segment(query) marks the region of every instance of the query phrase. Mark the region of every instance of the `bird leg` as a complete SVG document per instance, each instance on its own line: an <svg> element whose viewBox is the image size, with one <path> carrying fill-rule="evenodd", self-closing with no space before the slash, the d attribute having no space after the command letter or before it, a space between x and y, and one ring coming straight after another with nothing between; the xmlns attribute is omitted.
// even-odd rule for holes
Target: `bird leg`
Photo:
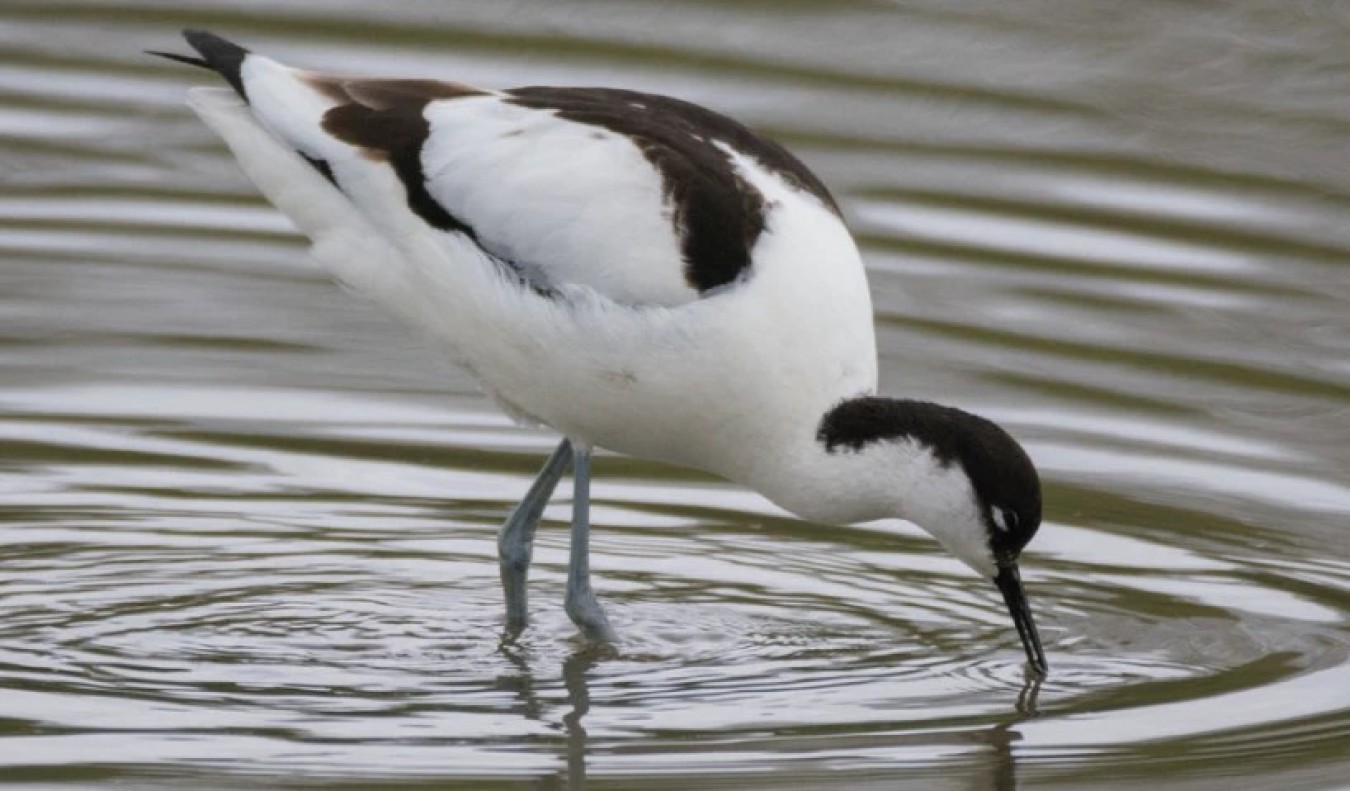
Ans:
<svg viewBox="0 0 1350 791"><path fill-rule="evenodd" d="M499 533L498 542L499 567L506 605L506 617L508 629L521 629L528 621L527 600L527 578L532 556L533 541L539 519L556 485L571 463L573 454L571 443L564 439L549 458L525 496L515 509Z"/></svg>
<svg viewBox="0 0 1350 791"><path fill-rule="evenodd" d="M575 445L573 451L574 495L569 567L565 603L565 611L587 638L600 642L614 642L615 636L606 616L591 587L589 569L589 535L590 523L589 510L590 468L591 448Z"/></svg>

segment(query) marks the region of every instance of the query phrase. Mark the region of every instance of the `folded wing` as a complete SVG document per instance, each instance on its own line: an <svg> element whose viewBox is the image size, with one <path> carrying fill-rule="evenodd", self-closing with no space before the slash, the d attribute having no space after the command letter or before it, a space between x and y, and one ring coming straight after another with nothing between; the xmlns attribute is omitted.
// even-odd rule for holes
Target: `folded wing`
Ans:
<svg viewBox="0 0 1350 791"><path fill-rule="evenodd" d="M838 213L825 187L791 154L718 113L668 97L612 89L531 87L496 93L445 81L350 78L291 69L205 32L186 34L202 59L176 58L218 70L246 101L261 124L296 150L349 197L384 234L396 234L387 194L380 194L363 169L385 164L402 186L402 203L418 221L462 245L466 239L512 275L541 293L581 285L622 304L680 305L737 282L754 271L754 248L775 206L737 171L731 153L748 156L830 214Z"/></svg>

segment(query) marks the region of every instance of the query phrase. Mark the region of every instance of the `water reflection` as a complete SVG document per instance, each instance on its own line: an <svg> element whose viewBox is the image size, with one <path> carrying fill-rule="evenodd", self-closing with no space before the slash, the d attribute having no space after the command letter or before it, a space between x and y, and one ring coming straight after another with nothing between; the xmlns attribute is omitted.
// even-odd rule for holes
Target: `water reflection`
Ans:
<svg viewBox="0 0 1350 791"><path fill-rule="evenodd" d="M562 668L564 684L568 694L570 709L562 718L567 739L566 767L568 786L572 791L583 791L586 787L586 768L587 732L582 720L590 712L590 691L587 677L603 660L606 649L593 647L573 652L565 661Z"/></svg>
<svg viewBox="0 0 1350 791"><path fill-rule="evenodd" d="M610 646L598 644L583 644L566 656L561 665L561 676L566 695L565 709L557 719L561 724L564 738L560 766L555 774L539 778L557 780L561 787L576 791L584 791L586 786L587 732L583 722L590 709L590 689L588 676L605 660L618 658L616 650ZM518 642L519 629L508 629L499 646L500 653L515 669L516 673L502 679L502 686L514 692L519 700L522 716L532 720L547 721L554 717L553 707L543 701L535 690L548 685L551 679L538 680L527 649Z"/></svg>
<svg viewBox="0 0 1350 791"><path fill-rule="evenodd" d="M810 726L763 732L744 742L718 744L717 751L743 750L749 754L771 748L774 741L797 742L809 740L827 743L846 737L880 751L899 750L918 757L917 764L931 763L951 777L962 778L960 787L978 791L1009 791L1018 788L1015 746L1022 738L1018 725L1038 716L1037 700L1043 680L1028 672L1007 714L992 716L990 725L919 733L898 731L885 735L855 732L849 727L822 730ZM527 719L558 724L562 735L556 771L537 776L543 787L583 791L587 786L588 753L595 747L588 743L586 720L592 709L592 680L601 675L605 665L625 662L625 656L614 646L577 642L559 665L540 662L520 640L520 632L508 629L499 646L499 652L514 670L499 677L499 687L512 693L519 704L515 709ZM929 788L932 780L925 772L916 778L904 779L907 772L889 773L885 761L877 768L899 787ZM565 700L554 703L548 693L555 688L559 666ZM717 774L702 772L705 780ZM759 787L747 779L745 787ZM803 711L800 716L808 719L811 712ZM951 760L954 749L960 758ZM641 699L627 705L642 705Z"/></svg>

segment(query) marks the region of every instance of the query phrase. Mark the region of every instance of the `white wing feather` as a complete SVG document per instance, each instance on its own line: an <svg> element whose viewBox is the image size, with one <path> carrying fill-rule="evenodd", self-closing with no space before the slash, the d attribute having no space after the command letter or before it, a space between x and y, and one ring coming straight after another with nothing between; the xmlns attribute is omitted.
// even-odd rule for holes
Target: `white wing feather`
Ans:
<svg viewBox="0 0 1350 791"><path fill-rule="evenodd" d="M434 228L409 207L407 190L390 162L328 134L321 119L332 103L296 72L252 54L242 68L250 104L221 89L194 89L190 104L227 143L250 180L314 242L313 254L343 282L435 336L511 412L551 426L575 440L639 456L706 468L743 482L760 476L768 460L760 451L787 425L811 426L837 400L875 388L876 364L865 275L846 229L820 203L744 157L733 157L739 172L776 206L754 250L767 263L746 285L701 298L683 282L678 247L662 217L659 177L633 145L542 111L511 107L492 96L436 102L427 110L432 138L423 155L432 172L428 190L451 212L462 211L481 227L478 238ZM495 256L528 258L555 291L550 297L521 285ZM552 165L540 154L554 144L577 146ZM300 154L326 162L341 191ZM757 403L744 404L743 382L753 382Z"/></svg>
<svg viewBox="0 0 1350 791"><path fill-rule="evenodd" d="M454 216L466 219L489 250L521 265L527 273L549 284L583 284L622 303L676 305L697 299L699 294L685 278L683 262L660 175L629 138L590 125L562 119L550 112L510 104L498 95L435 101L425 111L432 128L423 157L430 194Z"/></svg>

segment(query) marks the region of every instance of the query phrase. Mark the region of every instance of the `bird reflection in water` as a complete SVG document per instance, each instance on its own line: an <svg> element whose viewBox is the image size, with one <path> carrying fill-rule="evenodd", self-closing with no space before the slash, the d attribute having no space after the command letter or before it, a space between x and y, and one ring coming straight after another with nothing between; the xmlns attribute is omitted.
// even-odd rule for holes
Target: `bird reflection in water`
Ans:
<svg viewBox="0 0 1350 791"><path fill-rule="evenodd" d="M586 642L564 658L561 669L563 685L567 695L567 708L561 717L562 732L565 738L565 762L554 775L542 777L545 788L564 788L570 791L581 791L586 788L587 732L582 720L590 712L590 691L588 677L602 662L619 658L619 653L613 646ZM548 678L537 675L530 661L530 651L518 641L520 629L508 629L499 645L499 652L516 670L515 674L499 676L497 687L515 693L520 702L519 712L528 719L543 722L553 720L552 706L539 692L540 687L549 688Z"/></svg>
<svg viewBox="0 0 1350 791"><path fill-rule="evenodd" d="M591 678L604 663L624 659L620 651L610 645L582 643L562 660L561 678L568 700L559 719L548 693L557 677L536 670L531 661L531 651L518 641L520 630L507 629L498 650L516 671L499 677L497 688L513 692L519 700L519 714L533 721L560 723L563 740L558 770L539 777L540 787L583 791L587 786L588 734L584 720L591 712ZM1038 701L1042 680L1034 673L1027 672L1012 711L986 728L903 734L904 723L897 722L889 733L884 723L871 722L865 726L876 734L867 738L883 751L887 746L911 754L914 750L928 748L936 754L950 755L956 747L962 755L959 768L944 760L940 770L943 776L973 791L1014 791L1019 787L1014 744L1022 739L1016 725L1039 716ZM898 763L894 769L877 771L873 766L865 773L868 781L881 781L888 788L930 788L934 780L932 768ZM775 749L788 753L796 752L791 743L819 742L818 728L775 730ZM758 787L751 777L738 774L742 788ZM800 773L805 786L810 786L809 769ZM832 769L830 774L842 780L849 773ZM842 732L832 732L831 737L849 736L846 725ZM862 734L851 734L855 744ZM711 775L701 775L704 781L712 781Z"/></svg>

